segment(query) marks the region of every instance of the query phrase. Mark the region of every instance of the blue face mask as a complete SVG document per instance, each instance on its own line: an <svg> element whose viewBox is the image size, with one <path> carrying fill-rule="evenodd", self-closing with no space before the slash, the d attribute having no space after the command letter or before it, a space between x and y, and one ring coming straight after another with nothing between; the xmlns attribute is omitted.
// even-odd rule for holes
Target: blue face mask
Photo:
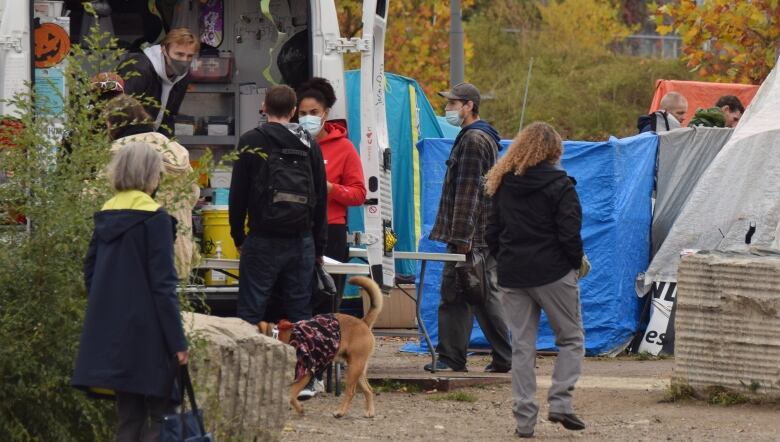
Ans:
<svg viewBox="0 0 780 442"><path fill-rule="evenodd" d="M319 134L322 129L322 120L320 116L306 115L299 118L299 123L303 129L307 131L310 135L315 136Z"/></svg>
<svg viewBox="0 0 780 442"><path fill-rule="evenodd" d="M459 111L446 111L445 118L448 123L454 126L456 126L460 127L464 120L464 118L460 116L460 115Z"/></svg>

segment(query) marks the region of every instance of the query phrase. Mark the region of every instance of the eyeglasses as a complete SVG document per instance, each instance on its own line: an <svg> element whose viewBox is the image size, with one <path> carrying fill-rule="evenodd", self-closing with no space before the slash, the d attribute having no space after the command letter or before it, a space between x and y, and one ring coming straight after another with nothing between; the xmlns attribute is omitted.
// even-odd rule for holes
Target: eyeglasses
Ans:
<svg viewBox="0 0 780 442"><path fill-rule="evenodd" d="M123 85L117 81L113 80L103 81L93 83L93 86L96 86L105 91L113 91L124 92Z"/></svg>

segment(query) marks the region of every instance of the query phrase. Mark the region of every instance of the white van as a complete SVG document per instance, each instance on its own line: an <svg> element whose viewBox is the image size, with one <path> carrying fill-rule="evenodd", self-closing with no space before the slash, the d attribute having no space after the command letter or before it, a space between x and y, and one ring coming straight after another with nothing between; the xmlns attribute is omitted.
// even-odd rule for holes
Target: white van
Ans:
<svg viewBox="0 0 780 442"><path fill-rule="evenodd" d="M98 17L86 13L81 0L0 0L0 99L10 98L38 75L54 73L70 46L79 44L85 34L95 22L118 39L120 46L131 52L140 50L143 45L159 42L168 28L188 27L212 45L211 54L204 49L195 64L231 60L233 64L227 76L209 81L193 82L179 112L206 121L218 116L221 123L226 117L233 122L233 130L217 135L193 134L176 138L194 151L203 146L233 148L239 135L258 124L261 90L276 84L287 84L294 87L314 76L327 78L336 90L337 102L328 115L331 120L346 120L347 114L342 53L353 51L361 53L360 128L349 128L361 134L360 150L368 191L365 206L365 240L372 277L384 287L392 286L394 279L392 228L391 162L386 123L384 95L384 34L387 22L388 0L364 0L363 5L363 30L361 38L343 39L340 34L335 0L210 0L202 4L201 0L156 1L138 0L93 0L89 2ZM12 115L14 110L0 102L0 115ZM220 60L206 60L210 56Z"/></svg>

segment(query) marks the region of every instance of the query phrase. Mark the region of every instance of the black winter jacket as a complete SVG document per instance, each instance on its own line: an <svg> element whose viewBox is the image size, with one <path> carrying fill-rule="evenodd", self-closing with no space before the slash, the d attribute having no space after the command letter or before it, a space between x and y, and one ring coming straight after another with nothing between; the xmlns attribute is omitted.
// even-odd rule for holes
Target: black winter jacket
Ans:
<svg viewBox="0 0 780 442"><path fill-rule="evenodd" d="M244 227L247 213L249 217L249 233L262 233L278 236L299 235L303 232L293 232L283 225L265 225L262 221L262 208L258 202L260 196L257 187L265 185L261 182L267 174L267 164L263 157L253 150L263 151L271 146L304 148L308 150L312 168L312 175L316 199L311 218L312 222L311 231L314 240L316 257L323 256L327 240L327 186L325 169L322 153L318 144L310 135L297 124L264 123L261 130L253 129L243 134L239 140L239 158L234 162L229 197L229 218L232 238L237 247L241 246L245 239Z"/></svg>
<svg viewBox="0 0 780 442"><path fill-rule="evenodd" d="M141 97L149 97L154 99L154 103L143 102L145 109L154 122L159 112L163 87L162 82L152 62L146 53L138 53L130 56L127 63L123 63L120 73L125 82L125 94ZM166 111L160 127L156 131L165 135L169 138L173 136L175 117L178 113L191 79L191 73L186 75L172 86L166 106Z"/></svg>
<svg viewBox="0 0 780 442"><path fill-rule="evenodd" d="M177 291L178 278L174 266L173 244L175 233L175 220L161 208L156 211L124 209L100 211L94 216L95 228L85 263L85 281L88 293L88 305L72 385L87 390L97 388L158 397L167 397L171 394L172 376L177 365L174 353L186 350L187 346L180 315Z"/></svg>
<svg viewBox="0 0 780 442"><path fill-rule="evenodd" d="M521 177L508 172L503 178L501 185L494 196L486 234L488 245L497 260L499 285L512 288L537 287L556 281L572 270L580 268L583 255L583 249L580 231L582 218L581 206L574 186L575 182L564 170L547 162L527 169Z"/></svg>

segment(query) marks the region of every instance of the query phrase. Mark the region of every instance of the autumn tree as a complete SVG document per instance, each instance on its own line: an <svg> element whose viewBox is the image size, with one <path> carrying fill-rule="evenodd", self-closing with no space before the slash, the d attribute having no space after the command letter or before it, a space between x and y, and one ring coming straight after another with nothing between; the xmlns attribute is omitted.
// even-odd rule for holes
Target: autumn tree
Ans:
<svg viewBox="0 0 780 442"><path fill-rule="evenodd" d="M561 2L552 1L538 6L543 21L542 38L548 40L550 48L559 51L569 51L574 48L580 55L602 55L610 53L610 44L621 41L631 34L632 28L628 26L620 19L618 6L607 0L565 0Z"/></svg>
<svg viewBox="0 0 780 442"><path fill-rule="evenodd" d="M530 59L534 58L524 119L524 124L539 120L551 123L568 139L602 140L611 135L624 136L636 133L635 123L638 115L646 113L652 97L655 81L659 78L688 79L690 75L679 60L662 60L619 55L612 51L615 44L636 28L625 24L625 2L606 0L584 0L548 1L546 6L540 1L534 1L532 7L517 0L493 0L468 22L466 29L475 46L473 60L467 67L467 76L490 98L481 104L481 116L497 128L505 138L515 136L519 126Z"/></svg>
<svg viewBox="0 0 780 442"><path fill-rule="evenodd" d="M764 80L776 63L780 38L780 6L778 0L754 0L750 1L716 0L703 0L698 6L695 0L681 0L658 7L655 14L658 32L663 35L675 32L682 38L684 59L691 70L708 80L717 81L759 84Z"/></svg>
<svg viewBox="0 0 780 442"><path fill-rule="evenodd" d="M416 79L421 85L428 96L447 88L449 84L449 42L450 10L449 1L433 0L391 0L389 4L388 19L388 28L385 45L385 70ZM362 0L338 0L337 5L340 12L339 19L342 35L346 37L359 36L362 28ZM465 61L467 66L473 55L473 46L467 37L465 44ZM359 56L354 55L346 57L347 68L359 68ZM465 14L474 3L474 0L462 0L462 7Z"/></svg>

